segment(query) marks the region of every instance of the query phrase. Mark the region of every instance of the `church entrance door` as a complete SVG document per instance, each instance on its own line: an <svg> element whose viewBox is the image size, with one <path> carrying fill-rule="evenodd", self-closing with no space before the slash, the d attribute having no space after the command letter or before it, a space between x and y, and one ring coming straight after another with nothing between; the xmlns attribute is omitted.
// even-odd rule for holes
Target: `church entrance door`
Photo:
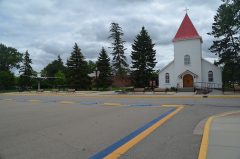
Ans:
<svg viewBox="0 0 240 159"><path fill-rule="evenodd" d="M189 74L185 74L187 75L184 75L183 80L183 87L193 87L193 76Z"/></svg>

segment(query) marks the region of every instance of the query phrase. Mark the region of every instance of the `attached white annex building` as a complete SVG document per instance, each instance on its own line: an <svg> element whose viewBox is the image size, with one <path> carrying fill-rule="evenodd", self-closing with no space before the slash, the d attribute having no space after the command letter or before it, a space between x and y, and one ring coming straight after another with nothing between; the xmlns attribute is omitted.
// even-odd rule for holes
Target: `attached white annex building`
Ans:
<svg viewBox="0 0 240 159"><path fill-rule="evenodd" d="M159 75L159 88L167 88L174 87L178 88L189 87L199 87L205 85L211 85L211 87L220 88L222 87L222 73L221 68L218 67L202 58L202 40L187 14L186 14L173 40L174 50L174 60L167 65L162 69L160 70Z"/></svg>

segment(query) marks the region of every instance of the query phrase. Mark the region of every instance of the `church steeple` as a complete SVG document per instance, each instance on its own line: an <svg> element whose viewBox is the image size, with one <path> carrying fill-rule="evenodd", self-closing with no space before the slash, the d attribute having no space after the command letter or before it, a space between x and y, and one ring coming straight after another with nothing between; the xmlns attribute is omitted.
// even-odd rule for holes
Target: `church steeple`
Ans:
<svg viewBox="0 0 240 159"><path fill-rule="evenodd" d="M181 40L194 39L200 39L201 43L202 41L201 35L200 37L197 31L191 21L187 13L186 13L184 18L175 36L173 40L173 42Z"/></svg>

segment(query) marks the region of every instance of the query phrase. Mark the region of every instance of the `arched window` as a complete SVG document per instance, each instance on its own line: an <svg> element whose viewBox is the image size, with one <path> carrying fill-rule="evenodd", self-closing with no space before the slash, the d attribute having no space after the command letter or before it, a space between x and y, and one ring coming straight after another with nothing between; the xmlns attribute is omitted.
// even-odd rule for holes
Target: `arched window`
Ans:
<svg viewBox="0 0 240 159"><path fill-rule="evenodd" d="M208 82L213 82L213 73L214 72L210 71L208 73Z"/></svg>
<svg viewBox="0 0 240 159"><path fill-rule="evenodd" d="M185 65L189 65L190 63L190 55L185 55L184 58L184 63Z"/></svg>
<svg viewBox="0 0 240 159"><path fill-rule="evenodd" d="M170 81L169 73L166 73L165 76L165 83L169 83Z"/></svg>

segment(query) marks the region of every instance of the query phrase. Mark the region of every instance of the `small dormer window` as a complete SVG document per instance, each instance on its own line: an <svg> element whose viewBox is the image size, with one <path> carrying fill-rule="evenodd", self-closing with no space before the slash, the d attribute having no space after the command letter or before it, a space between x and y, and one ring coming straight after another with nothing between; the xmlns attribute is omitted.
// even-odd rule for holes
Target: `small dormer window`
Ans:
<svg viewBox="0 0 240 159"><path fill-rule="evenodd" d="M191 61L190 63L190 55L185 55L184 58L184 64L186 65L190 65Z"/></svg>

